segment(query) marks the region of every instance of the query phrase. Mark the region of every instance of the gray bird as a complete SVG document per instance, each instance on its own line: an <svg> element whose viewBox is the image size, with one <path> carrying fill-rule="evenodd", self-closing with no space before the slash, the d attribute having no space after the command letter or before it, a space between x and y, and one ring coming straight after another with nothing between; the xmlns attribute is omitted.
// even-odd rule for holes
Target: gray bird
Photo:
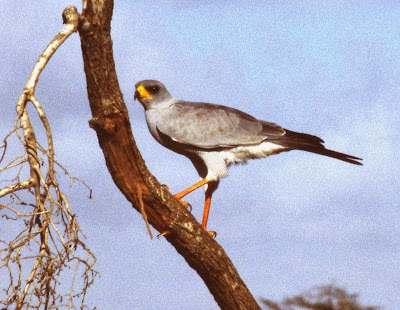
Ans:
<svg viewBox="0 0 400 310"><path fill-rule="evenodd" d="M259 120L244 112L228 107L209 103L191 102L175 99L161 82L154 80L144 80L137 83L134 99L138 99L144 108L147 125L153 137L163 146L190 159L202 179L198 182L174 196L179 200L189 193L202 186L206 186L205 195L205 202L202 223L202 227L206 230L212 195L217 188L220 178L228 176L228 167L233 164L244 163L249 159L262 158L283 152L294 150L300 150L314 153L338 159L353 164L362 165L360 158L327 149L323 146L324 141L318 137L312 135L290 131L275 124Z"/></svg>

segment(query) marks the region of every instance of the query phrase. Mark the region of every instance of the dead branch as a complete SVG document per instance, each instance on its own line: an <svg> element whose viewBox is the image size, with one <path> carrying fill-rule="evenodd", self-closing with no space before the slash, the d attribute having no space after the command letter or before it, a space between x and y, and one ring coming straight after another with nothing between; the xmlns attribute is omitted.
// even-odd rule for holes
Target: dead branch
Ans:
<svg viewBox="0 0 400 310"><path fill-rule="evenodd" d="M145 220L146 227L150 236L150 239L153 239L153 236L150 225L148 221L147 215L145 210L145 206L144 206L142 194L141 189L139 186L137 189L137 196L138 200L137 204L139 205L140 211L142 215L144 222Z"/></svg>
<svg viewBox="0 0 400 310"><path fill-rule="evenodd" d="M15 221L20 230L16 237L9 236L9 240L0 240L2 245L0 249L1 259L0 270L7 271L9 280L8 286L3 288L4 297L0 301L6 308L24 309L57 308L62 305L62 299L65 295L68 301L64 306L76 309L74 303L79 298L83 309L86 292L97 273L93 268L96 259L94 254L82 241L82 234L76 217L72 212L67 198L56 179L56 164L70 177L71 184L74 179L63 166L56 162L51 128L44 109L35 95L35 91L41 73L52 56L68 37L78 30L79 15L75 7L67 7L63 13L64 27L47 46L36 63L16 106L17 116L12 130L4 137L0 162L7 161L0 169L0 173L16 174L11 180L2 182L8 183L0 189L0 198L7 201L0 204L0 211L3 219ZM46 134L45 148L36 138L35 129L31 122L27 108L27 103L31 103L38 116ZM72 284L66 293L59 292L60 276L63 275L63 283L67 278L65 272L75 260L74 273L70 276ZM8 141L14 136L21 145L21 154L14 156L6 161ZM73 289L78 273L83 277L82 291L75 293ZM21 180L26 163L29 169L29 178ZM17 197L17 192L23 194L23 198Z"/></svg>

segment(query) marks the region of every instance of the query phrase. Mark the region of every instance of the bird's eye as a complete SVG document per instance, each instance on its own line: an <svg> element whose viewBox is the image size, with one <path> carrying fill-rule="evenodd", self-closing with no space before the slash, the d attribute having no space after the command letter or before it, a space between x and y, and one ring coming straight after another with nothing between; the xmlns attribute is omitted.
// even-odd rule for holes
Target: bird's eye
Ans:
<svg viewBox="0 0 400 310"><path fill-rule="evenodd" d="M155 86L151 86L149 90L149 91L151 94L155 94L158 93L159 89L160 91L160 87L157 85L153 85Z"/></svg>

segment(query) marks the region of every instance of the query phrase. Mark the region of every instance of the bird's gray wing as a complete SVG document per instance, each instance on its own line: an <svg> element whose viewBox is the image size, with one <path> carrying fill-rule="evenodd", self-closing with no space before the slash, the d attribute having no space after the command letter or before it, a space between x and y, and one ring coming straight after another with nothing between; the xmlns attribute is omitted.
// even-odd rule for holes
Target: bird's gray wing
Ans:
<svg viewBox="0 0 400 310"><path fill-rule="evenodd" d="M244 145L253 145L258 144L265 140L270 138L275 139L285 134L285 130L277 125L258 120L250 115L238 110L224 106L206 103L198 103L182 101L177 101L161 114L156 125L158 130L170 137L173 141L197 147L209 149L221 147L232 147Z"/></svg>

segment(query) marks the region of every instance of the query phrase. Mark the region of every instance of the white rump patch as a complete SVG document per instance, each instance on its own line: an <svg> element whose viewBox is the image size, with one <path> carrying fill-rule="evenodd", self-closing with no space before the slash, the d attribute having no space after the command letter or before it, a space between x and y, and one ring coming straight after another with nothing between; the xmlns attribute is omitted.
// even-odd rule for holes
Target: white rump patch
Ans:
<svg viewBox="0 0 400 310"><path fill-rule="evenodd" d="M287 148L273 143L268 142L264 142L258 145L248 146L240 146L235 148L228 151L223 151L225 161L228 166L232 164L245 163L249 159L253 159L264 158L270 155L278 154L283 151L288 150Z"/></svg>

